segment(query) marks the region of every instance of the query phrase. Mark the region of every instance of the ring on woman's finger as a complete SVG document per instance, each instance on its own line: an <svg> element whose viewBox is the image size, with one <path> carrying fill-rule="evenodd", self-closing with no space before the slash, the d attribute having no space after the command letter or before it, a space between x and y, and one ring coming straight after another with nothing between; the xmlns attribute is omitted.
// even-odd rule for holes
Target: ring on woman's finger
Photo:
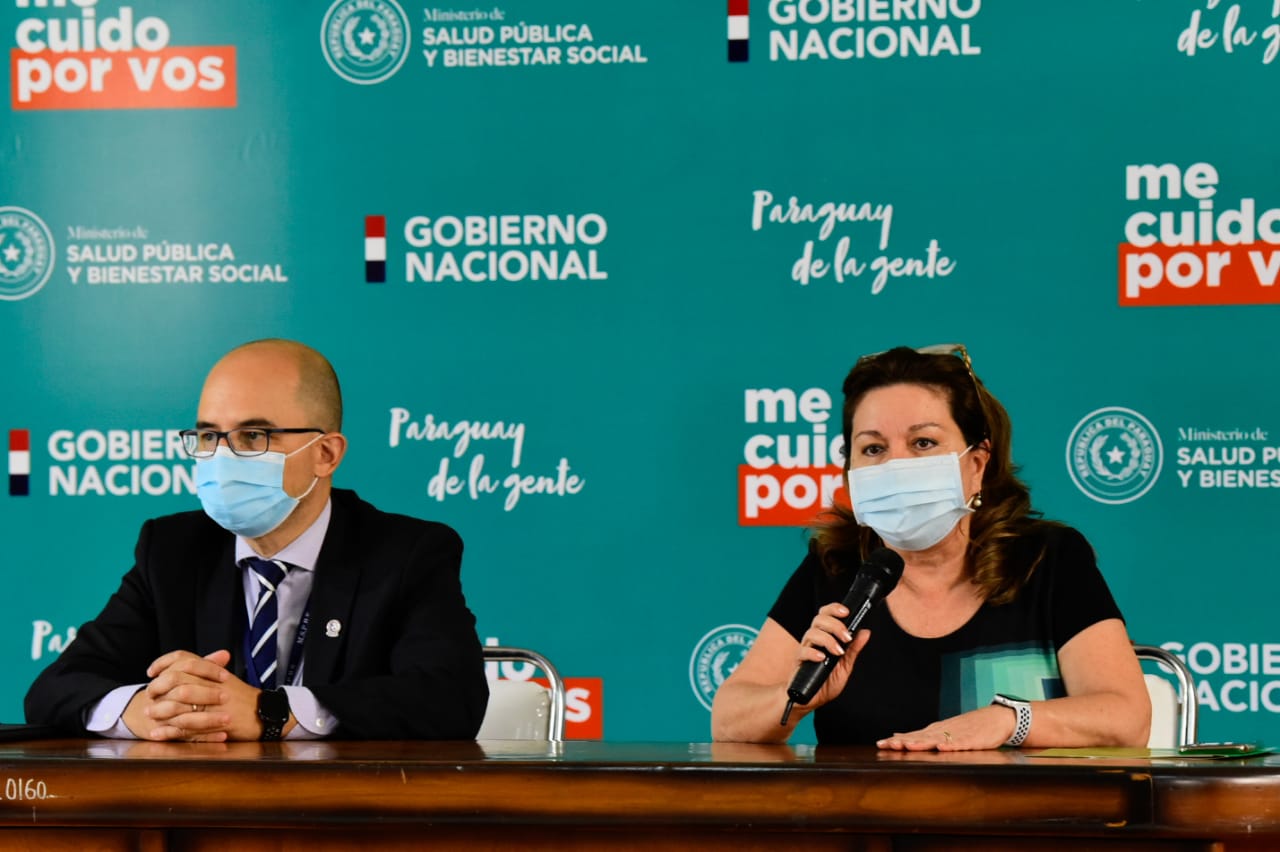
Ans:
<svg viewBox="0 0 1280 852"><path fill-rule="evenodd" d="M200 712L200 708L196 704L192 704L191 707L192 712L196 713Z"/></svg>
<svg viewBox="0 0 1280 852"><path fill-rule="evenodd" d="M952 736L950 732L944 730L942 732L945 739L947 743L952 743Z"/></svg>

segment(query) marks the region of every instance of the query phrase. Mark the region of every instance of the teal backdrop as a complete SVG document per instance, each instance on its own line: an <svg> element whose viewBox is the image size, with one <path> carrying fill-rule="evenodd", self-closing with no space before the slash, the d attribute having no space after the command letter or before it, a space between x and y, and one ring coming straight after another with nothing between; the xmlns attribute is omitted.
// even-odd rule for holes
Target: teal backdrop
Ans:
<svg viewBox="0 0 1280 852"><path fill-rule="evenodd" d="M704 740L710 735L707 704L805 551L805 525L839 479L832 457L843 376L858 356L900 344L962 343L1015 422L1015 454L1040 510L1085 532L1136 639L1183 653L1200 680L1201 739L1280 739L1280 635L1275 627L1280 421L1276 278L1280 239L1279 9L1269 2L1089 0L1066 4L993 0L794 0L627 4L558 0L489 3L4 0L0 30L9 41L8 100L0 141L0 423L8 440L8 490L0 496L5 592L0 601L0 718L19 720L25 687L116 588L145 518L198 507L171 433L192 425L202 376L228 347L259 337L296 337L329 355L343 381L350 452L335 480L382 508L450 523L467 542L462 581L483 638L542 651L572 680L571 733L617 740Z"/></svg>

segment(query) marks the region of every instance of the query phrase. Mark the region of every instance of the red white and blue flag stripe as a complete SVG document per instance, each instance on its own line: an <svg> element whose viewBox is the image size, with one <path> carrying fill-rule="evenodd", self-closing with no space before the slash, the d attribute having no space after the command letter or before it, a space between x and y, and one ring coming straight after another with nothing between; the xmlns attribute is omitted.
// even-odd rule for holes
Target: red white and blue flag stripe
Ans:
<svg viewBox="0 0 1280 852"><path fill-rule="evenodd" d="M14 496L29 496L30 467L31 459L29 430L23 429L12 429L9 433L9 495Z"/></svg>
<svg viewBox="0 0 1280 852"><path fill-rule="evenodd" d="M728 0L728 62L748 62L749 44L749 0Z"/></svg>
<svg viewBox="0 0 1280 852"><path fill-rule="evenodd" d="M386 279L386 221L385 216L370 215L365 217L365 275L367 283L384 283Z"/></svg>

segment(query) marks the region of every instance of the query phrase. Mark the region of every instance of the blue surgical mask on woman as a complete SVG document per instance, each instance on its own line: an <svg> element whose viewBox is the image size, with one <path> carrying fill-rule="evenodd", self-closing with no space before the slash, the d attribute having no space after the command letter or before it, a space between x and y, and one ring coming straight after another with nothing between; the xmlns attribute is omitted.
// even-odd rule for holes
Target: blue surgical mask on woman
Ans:
<svg viewBox="0 0 1280 852"><path fill-rule="evenodd" d="M248 457L237 456L224 446L219 446L212 457L196 460L197 494L207 515L226 530L247 538L256 538L271 532L283 523L302 499L308 495L318 480L318 476L300 497L291 497L283 487L285 461L289 457L307 448L320 439L321 435L289 454L270 452Z"/></svg>
<svg viewBox="0 0 1280 852"><path fill-rule="evenodd" d="M892 459L883 463L850 469L848 476L852 505L857 523L872 528L889 546L910 551L924 550L942 541L955 527L961 518L973 511L967 504L959 460L971 447L963 452L911 458Z"/></svg>

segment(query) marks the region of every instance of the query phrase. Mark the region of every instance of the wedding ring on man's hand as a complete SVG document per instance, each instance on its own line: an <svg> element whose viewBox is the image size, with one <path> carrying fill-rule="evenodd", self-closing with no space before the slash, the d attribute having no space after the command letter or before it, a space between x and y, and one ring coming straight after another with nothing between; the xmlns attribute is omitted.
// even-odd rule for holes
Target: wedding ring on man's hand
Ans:
<svg viewBox="0 0 1280 852"><path fill-rule="evenodd" d="M947 743L952 743L952 736L950 732L944 730L942 733Z"/></svg>

